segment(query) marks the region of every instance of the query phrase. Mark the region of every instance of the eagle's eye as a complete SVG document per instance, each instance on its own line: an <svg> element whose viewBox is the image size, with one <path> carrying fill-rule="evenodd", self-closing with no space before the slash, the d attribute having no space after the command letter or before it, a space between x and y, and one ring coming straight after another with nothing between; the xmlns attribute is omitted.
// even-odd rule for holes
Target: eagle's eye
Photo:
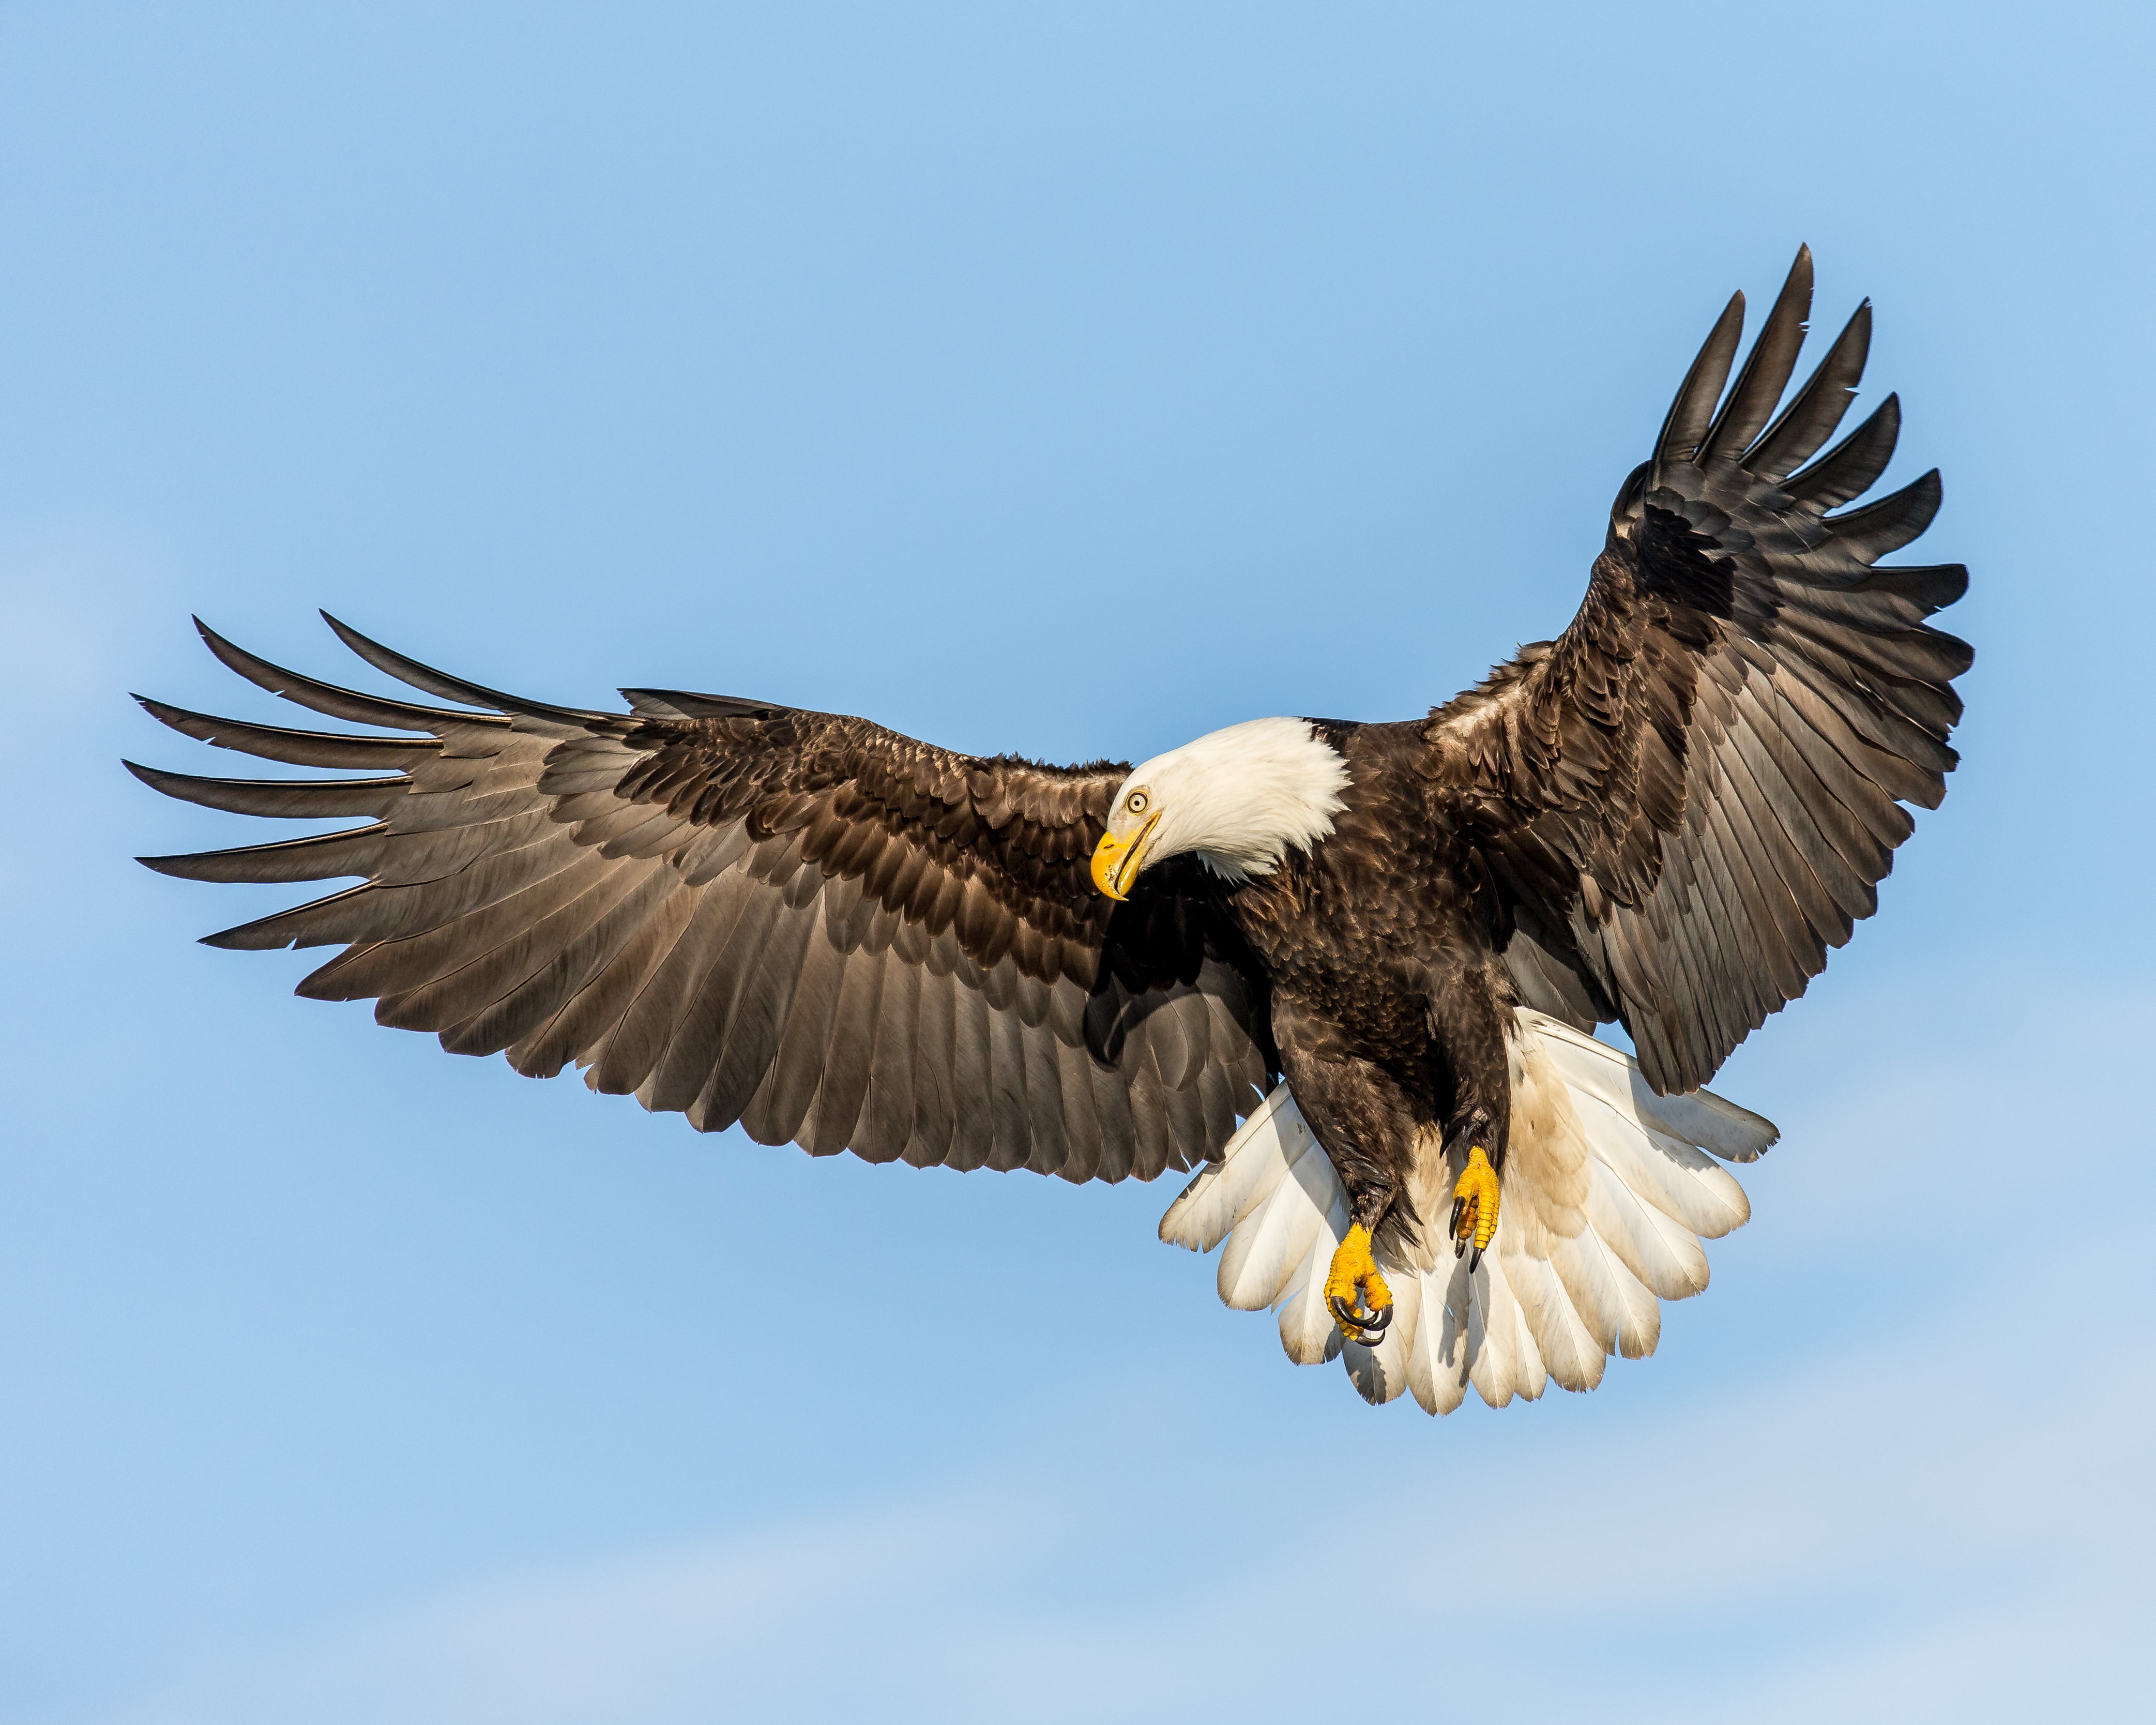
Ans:
<svg viewBox="0 0 2156 1725"><path fill-rule="evenodd" d="M1128 812L1133 814L1140 814L1145 812L1148 803L1148 798L1143 791L1137 791L1131 793L1127 800L1126 806Z"/></svg>

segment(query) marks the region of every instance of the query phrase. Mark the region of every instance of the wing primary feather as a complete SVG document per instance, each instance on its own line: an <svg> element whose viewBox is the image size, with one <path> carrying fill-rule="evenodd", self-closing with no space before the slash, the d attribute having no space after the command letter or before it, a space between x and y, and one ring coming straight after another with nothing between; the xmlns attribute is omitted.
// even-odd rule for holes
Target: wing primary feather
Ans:
<svg viewBox="0 0 2156 1725"><path fill-rule="evenodd" d="M1890 394L1848 437L1812 465L1788 477L1783 487L1794 501L1821 513L1840 506L1861 495L1874 483L1887 465L1898 440L1901 417L1897 394Z"/></svg>
<svg viewBox="0 0 2156 1725"><path fill-rule="evenodd" d="M368 826L315 836L195 854L140 857L136 860L157 872L183 879L230 884L283 884L371 874L391 829L385 821Z"/></svg>
<svg viewBox="0 0 2156 1725"><path fill-rule="evenodd" d="M1701 461L1721 455L1733 459L1744 450L1771 415L1791 375L1804 341L1813 286L1813 262L1808 245L1802 246L1723 406L1701 446Z"/></svg>
<svg viewBox="0 0 2156 1725"><path fill-rule="evenodd" d="M400 802L413 782L408 774L363 780L261 780L208 778L170 772L123 760L126 768L144 784L176 799L229 813L278 818L311 819L364 816L380 819Z"/></svg>
<svg viewBox="0 0 2156 1725"><path fill-rule="evenodd" d="M1668 413L1656 445L1656 466L1691 459L1707 433L1740 339L1744 316L1744 295L1739 291L1732 295L1693 362Z"/></svg>
<svg viewBox="0 0 2156 1725"><path fill-rule="evenodd" d="M1743 466L1769 481L1781 481L1815 453L1839 425L1851 403L1866 362L1872 320L1871 303L1866 299L1860 305L1805 384L1743 459Z"/></svg>
<svg viewBox="0 0 2156 1725"><path fill-rule="evenodd" d="M372 737L316 732L222 718L199 713L138 695L133 697L151 717L182 734L213 746L286 764L336 768L406 768L440 752L443 743L438 737Z"/></svg>
<svg viewBox="0 0 2156 1725"><path fill-rule="evenodd" d="M1906 487L1842 516L1827 517L1825 525L1843 549L1867 566L1917 537L1929 526L1943 501L1943 487L1938 469L1932 469Z"/></svg>
<svg viewBox="0 0 2156 1725"><path fill-rule="evenodd" d="M240 648L218 634L198 618L194 623L212 654L239 675L275 695L333 717L395 729L437 732L443 724L506 727L511 721L506 714L454 711L368 696L286 670Z"/></svg>
<svg viewBox="0 0 2156 1725"><path fill-rule="evenodd" d="M344 644L360 658L399 680L438 697L521 715L544 718L582 728L588 721L619 721L621 715L562 707L517 696L458 678L423 664L375 641L323 610L319 614Z"/></svg>

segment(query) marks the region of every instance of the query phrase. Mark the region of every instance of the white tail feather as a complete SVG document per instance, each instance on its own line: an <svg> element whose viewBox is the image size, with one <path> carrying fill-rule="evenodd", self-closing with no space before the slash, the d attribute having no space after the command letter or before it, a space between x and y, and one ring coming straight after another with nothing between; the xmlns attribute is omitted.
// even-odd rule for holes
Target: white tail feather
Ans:
<svg viewBox="0 0 2156 1725"><path fill-rule="evenodd" d="M1163 1219L1160 1233L1163 1241L1209 1252L1270 1194L1285 1174L1289 1163L1314 1138L1283 1086L1276 1088L1248 1117L1224 1151L1223 1160L1204 1169Z"/></svg>
<svg viewBox="0 0 2156 1725"><path fill-rule="evenodd" d="M1425 1226L1415 1247L1383 1237L1377 1255L1394 1298L1393 1322L1376 1347L1346 1343L1323 1301L1324 1277L1349 1224L1345 1189L1284 1085L1275 1090L1163 1216L1161 1238L1204 1252L1226 1241L1219 1265L1219 1296L1235 1309L1277 1308L1282 1347L1297 1364L1341 1358L1358 1392L1374 1404L1410 1393L1428 1414L1445 1414L1460 1404L1470 1384L1491 1407L1539 1397L1550 1379L1573 1391L1596 1387L1609 1357L1645 1358L1660 1341L1660 1301L1688 1297L1708 1283L1703 1239L1718 1238L1749 1219L1748 1199L1722 1161L1754 1161L1778 1137L1773 1124L1703 1090L1680 1097L1656 1097L1622 1051L1536 1012L1520 1010L1513 1042L1513 1108L1497 1236L1473 1273L1441 1240L1455 1168L1434 1143L1425 1146L1411 1192Z"/></svg>

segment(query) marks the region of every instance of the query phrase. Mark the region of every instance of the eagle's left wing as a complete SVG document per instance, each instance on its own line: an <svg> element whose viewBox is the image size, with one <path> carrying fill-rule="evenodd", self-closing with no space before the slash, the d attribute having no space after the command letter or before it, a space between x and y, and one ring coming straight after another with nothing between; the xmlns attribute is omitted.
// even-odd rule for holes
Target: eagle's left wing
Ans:
<svg viewBox="0 0 2156 1725"><path fill-rule="evenodd" d="M1678 393L1654 454L1620 491L1582 609L1558 641L1534 645L1430 717L1430 772L1455 798L1512 937L1507 957L1527 1004L1578 1022L1621 1018L1650 1084L1664 1095L1702 1086L1748 1032L1799 994L1876 901L1876 888L1912 824L1900 803L1937 807L1957 756L1945 741L1962 708L1950 683L1972 662L1969 647L1922 621L1965 590L1962 567L1874 567L1927 527L1941 499L1936 472L1869 506L1831 514L1867 490L1888 463L1900 423L1893 397L1825 456L1810 459L1838 425L1864 367L1871 312L1863 305L1784 411L1769 423L1804 339L1813 275L1808 249L1798 259L1727 397L1716 410L1743 330L1743 295L1732 300Z"/></svg>

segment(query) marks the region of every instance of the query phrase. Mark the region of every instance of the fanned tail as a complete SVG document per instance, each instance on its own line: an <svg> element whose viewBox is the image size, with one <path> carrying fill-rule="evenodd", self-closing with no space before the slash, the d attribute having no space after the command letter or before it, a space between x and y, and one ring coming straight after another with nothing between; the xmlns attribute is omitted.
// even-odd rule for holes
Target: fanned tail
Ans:
<svg viewBox="0 0 2156 1725"><path fill-rule="evenodd" d="M1432 1415L1459 1407L1470 1385L1492 1407L1540 1396L1549 1380L1573 1391L1594 1388L1609 1357L1645 1358L1659 1343L1660 1302L1698 1293L1709 1280L1703 1244L1748 1220L1749 1201L1722 1163L1754 1161L1779 1136L1772 1123L1707 1091L1657 1096L1625 1054L1539 1012L1520 1009L1512 1044L1513 1110L1498 1234L1473 1272L1441 1237L1452 1180L1460 1173L1435 1142L1426 1145L1409 1194L1425 1224L1419 1246L1381 1232L1376 1255L1394 1296L1394 1317L1378 1347L1344 1343L1322 1298L1327 1264L1349 1226L1346 1192L1286 1086L1278 1086L1163 1216L1161 1239L1203 1252L1220 1245L1219 1292L1231 1308L1276 1310L1284 1349L1300 1365L1342 1358L1359 1393L1375 1404L1408 1392Z"/></svg>

